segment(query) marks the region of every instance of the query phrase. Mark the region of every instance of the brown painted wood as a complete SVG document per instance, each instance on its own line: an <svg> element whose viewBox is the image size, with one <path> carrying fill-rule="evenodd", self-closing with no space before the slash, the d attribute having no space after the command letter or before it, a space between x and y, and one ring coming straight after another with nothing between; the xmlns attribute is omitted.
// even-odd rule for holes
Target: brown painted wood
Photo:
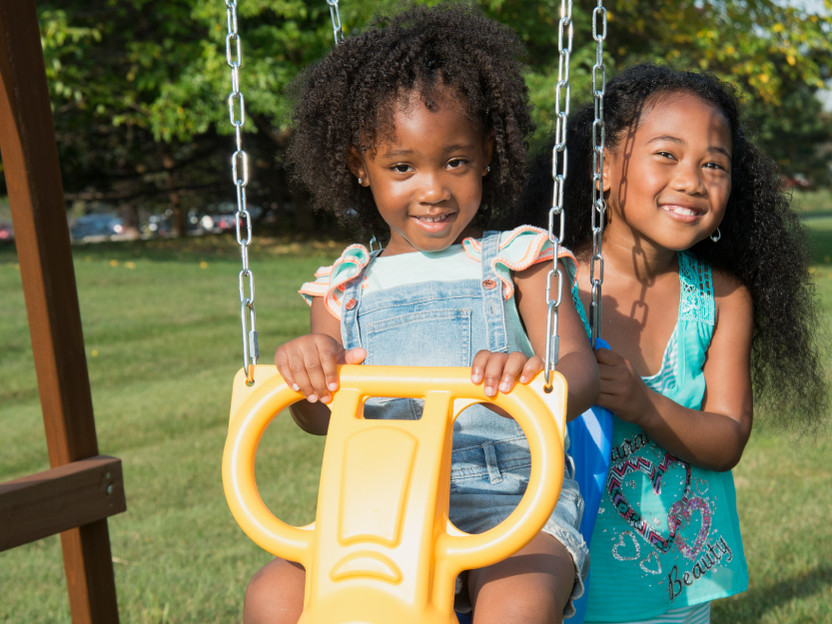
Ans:
<svg viewBox="0 0 832 624"><path fill-rule="evenodd" d="M50 463L55 468L98 455L98 449L60 171L42 53L35 0L0 0L0 147L10 203L38 382ZM63 532L61 536L72 618L74 623L118 623L118 614L107 521L103 519Z"/></svg>
<svg viewBox="0 0 832 624"><path fill-rule="evenodd" d="M126 510L123 483L121 459L105 456L99 456L74 462L45 471L0 484L0 525L3 529L0 533L0 551L27 543L100 520Z"/></svg>
<svg viewBox="0 0 832 624"><path fill-rule="evenodd" d="M79 310L62 186L35 6L33 0L3 0L0 4L0 43L2 47L0 97L0 141L34 355L51 465L55 466L98 454Z"/></svg>

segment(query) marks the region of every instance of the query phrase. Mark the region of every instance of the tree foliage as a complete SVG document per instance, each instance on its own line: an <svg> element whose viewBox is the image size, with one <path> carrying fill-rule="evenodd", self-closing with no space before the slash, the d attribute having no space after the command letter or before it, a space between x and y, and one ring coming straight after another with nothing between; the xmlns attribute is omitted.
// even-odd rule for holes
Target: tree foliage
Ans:
<svg viewBox="0 0 832 624"><path fill-rule="evenodd" d="M160 3L147 0L42 0L38 4L43 44L68 199L102 200L111 204L158 211L173 204L179 212L235 197L228 163L234 147L227 99L232 87L226 57L227 16L225 3L179 0ZM605 64L607 75L634 62L649 60L713 72L735 83L744 94L760 140L787 172L823 170L824 162L811 163L818 145L831 140L828 120L822 121L815 94L829 80L832 55L832 0L823 0L823 10L812 12L772 0L681 0L669 4L638 0L606 0ZM245 100L244 144L251 168L250 201L281 209L287 224L310 223L299 207L303 200L290 192L282 157L290 131L291 83L298 73L334 45L328 5L324 0L239 0L238 13L242 47L241 87ZM485 12L515 29L528 46L528 82L542 135L552 130L558 64L560 3L553 0L480 0ZM592 32L594 2L576 1L573 10L573 48L570 70L573 106L589 97L595 48ZM398 6L397 0L343 1L340 8L345 31L360 30L374 12Z"/></svg>

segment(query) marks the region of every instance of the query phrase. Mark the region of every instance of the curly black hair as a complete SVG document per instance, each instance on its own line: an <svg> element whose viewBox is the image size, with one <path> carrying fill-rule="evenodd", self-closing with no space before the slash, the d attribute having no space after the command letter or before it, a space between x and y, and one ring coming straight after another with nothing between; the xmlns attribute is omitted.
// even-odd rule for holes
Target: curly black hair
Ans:
<svg viewBox="0 0 832 624"><path fill-rule="evenodd" d="M429 99L436 88L449 89L465 103L471 122L493 136L494 151L490 173L483 180L483 201L475 222L480 226L488 222L490 217L513 207L524 185L527 149L526 137L533 129L528 94L523 75L524 48L513 31L484 17L473 4L447 1L433 8L411 7L395 15L377 17L364 32L341 43L302 76L293 117L296 127L288 154L296 178L310 191L314 208L333 212L341 222L363 233L388 231L376 208L370 189L358 185L348 166L348 151L384 138L392 129L393 107L414 90Z"/></svg>
<svg viewBox="0 0 832 624"><path fill-rule="evenodd" d="M643 110L660 95L682 91L696 96L720 109L730 124L733 145L732 168L732 189L720 229L721 239L717 244L707 239L696 244L690 251L712 267L735 277L748 288L753 301L754 319L752 351L752 374L757 403L784 420L797 420L806 425L825 419L828 413L828 388L819 359L814 334L818 327L818 311L810 269L809 239L796 213L790 208L790 197L782 190L776 164L753 144L741 126L739 98L733 86L708 74L676 70L665 66L642 63L626 69L608 82L604 99L605 146L614 153L625 134L638 123ZM586 104L570 118L567 128L567 175L564 186L565 244L580 256L592 250L592 198L594 104ZM527 221L545 224L552 201L552 142L533 159L519 211Z"/></svg>

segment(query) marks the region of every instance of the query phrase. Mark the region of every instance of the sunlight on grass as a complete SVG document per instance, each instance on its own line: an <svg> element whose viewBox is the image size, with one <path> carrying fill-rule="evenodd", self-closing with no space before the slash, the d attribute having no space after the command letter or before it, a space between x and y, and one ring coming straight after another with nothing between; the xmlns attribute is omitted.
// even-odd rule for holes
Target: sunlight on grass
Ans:
<svg viewBox="0 0 832 624"><path fill-rule="evenodd" d="M220 466L227 425L232 378L241 365L238 280L240 253L232 237L179 240L76 247L74 257L100 452L122 458L128 511L109 520L121 619L126 624L240 622L243 591L248 578L271 557L244 536L228 510L221 487ZM829 558L832 530L828 517L832 504L829 435L807 437L779 431L762 419L735 474L746 552L751 570L751 587L747 593L714 604L714 624L832 622L832 565ZM0 414L4 442L0 457L0 482L48 467L19 270L12 246L0 248ZM261 239L251 252L257 283L257 318L263 364L271 361L276 346L308 329L308 309L295 292L300 283L335 258L342 245L333 242L305 243ZM2 553L0 561L0 622L33 624L70 623L58 537L54 537ZM267 431L257 457L257 473L264 500L284 520L300 524L312 519L323 440L304 434L283 415ZM814 238L814 274L828 325L832 303L832 219L817 217L808 221ZM824 354L828 370L832 371L829 353Z"/></svg>

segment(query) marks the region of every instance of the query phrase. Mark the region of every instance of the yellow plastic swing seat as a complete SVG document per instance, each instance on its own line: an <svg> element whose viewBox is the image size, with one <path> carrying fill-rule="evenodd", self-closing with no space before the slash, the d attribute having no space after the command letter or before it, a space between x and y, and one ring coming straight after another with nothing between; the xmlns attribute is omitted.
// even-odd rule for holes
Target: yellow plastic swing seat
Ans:
<svg viewBox="0 0 832 624"><path fill-rule="evenodd" d="M543 373L528 385L518 384L511 393L486 398L481 387L470 383L470 368L387 367L347 365L340 367L340 386L331 403L332 415L325 444L315 523L300 527L287 525L272 514L258 493L254 473L255 455L263 433L279 412L304 397L287 386L274 366L255 366L253 385L248 386L244 369L235 377L229 431L223 456L223 483L228 504L238 524L253 541L272 554L301 563L307 571L302 624L446 624L458 622L453 610L455 578L462 570L482 567L503 560L523 547L540 531L556 505L563 477L566 381L554 372L551 393L544 390ZM514 417L527 437L532 458L528 488L515 510L501 524L476 536L458 531L448 519L453 421L463 409L475 403L494 403ZM420 420L378 420L362 418L363 402L370 397L422 398L426 402Z"/></svg>

